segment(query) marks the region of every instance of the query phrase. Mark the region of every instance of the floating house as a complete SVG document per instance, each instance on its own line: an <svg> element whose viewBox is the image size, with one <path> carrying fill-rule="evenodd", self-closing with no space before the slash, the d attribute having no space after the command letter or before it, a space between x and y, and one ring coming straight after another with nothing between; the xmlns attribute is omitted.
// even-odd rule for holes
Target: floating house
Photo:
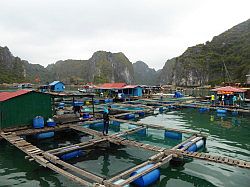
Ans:
<svg viewBox="0 0 250 187"><path fill-rule="evenodd" d="M51 96L48 94L46 94L29 90L18 90L20 91L12 92L0 92L0 109L1 113L0 118L0 129L7 128L22 126L31 125L32 123L33 118L37 116L41 116L45 118L45 119L51 117L52 115Z"/></svg>
<svg viewBox="0 0 250 187"><path fill-rule="evenodd" d="M58 92L63 92L65 89L65 84L59 81L53 81L53 82L49 84L50 88L51 91Z"/></svg>
<svg viewBox="0 0 250 187"><path fill-rule="evenodd" d="M226 95L228 101L227 101L229 105L233 104L233 96L236 95L239 99L240 97L242 101L243 100L245 99L245 94L246 90L230 86L224 86L226 87L221 87L210 90L215 93L215 96L217 100L219 97L219 95Z"/></svg>
<svg viewBox="0 0 250 187"><path fill-rule="evenodd" d="M125 83L104 83L104 84L100 86L95 88L98 92L107 92L111 94L118 94L123 93L125 97L126 96L138 96L138 97L142 96L142 87L138 85L128 85Z"/></svg>

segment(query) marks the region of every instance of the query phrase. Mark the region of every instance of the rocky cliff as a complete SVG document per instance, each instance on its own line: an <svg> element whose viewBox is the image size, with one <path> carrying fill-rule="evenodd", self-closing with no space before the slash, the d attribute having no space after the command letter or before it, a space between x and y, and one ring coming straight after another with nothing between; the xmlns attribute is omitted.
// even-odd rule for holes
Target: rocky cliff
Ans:
<svg viewBox="0 0 250 187"><path fill-rule="evenodd" d="M135 78L135 83L137 84L154 85L158 84L157 79L158 74L156 70L152 68L149 68L147 64L141 61L136 61L138 62L133 63L133 66Z"/></svg>
<svg viewBox="0 0 250 187"><path fill-rule="evenodd" d="M207 84L217 84L223 82L245 82L246 78L245 75L250 73L250 19L240 24L213 38L211 42L206 42L206 44L200 44L193 47L190 47L180 56L167 61L164 66L159 80L161 84L172 84L182 86L199 86Z"/></svg>
<svg viewBox="0 0 250 187"><path fill-rule="evenodd" d="M88 82L102 83L107 82L125 82L129 84L134 82L134 73L133 69L132 64L128 59L123 53L114 53L102 51L96 51L89 60L71 60L59 61L54 64L49 65L46 69L52 76L51 78L55 80L59 80L63 81L67 83Z"/></svg>

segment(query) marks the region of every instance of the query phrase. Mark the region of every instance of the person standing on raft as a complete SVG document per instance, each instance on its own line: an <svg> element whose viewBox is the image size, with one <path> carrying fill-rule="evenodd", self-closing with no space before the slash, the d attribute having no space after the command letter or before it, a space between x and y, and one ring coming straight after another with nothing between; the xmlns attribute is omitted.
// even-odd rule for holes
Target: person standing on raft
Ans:
<svg viewBox="0 0 250 187"><path fill-rule="evenodd" d="M111 108L111 106L108 106L108 109L105 108L103 114L103 135L107 135L108 134L109 124L109 116Z"/></svg>

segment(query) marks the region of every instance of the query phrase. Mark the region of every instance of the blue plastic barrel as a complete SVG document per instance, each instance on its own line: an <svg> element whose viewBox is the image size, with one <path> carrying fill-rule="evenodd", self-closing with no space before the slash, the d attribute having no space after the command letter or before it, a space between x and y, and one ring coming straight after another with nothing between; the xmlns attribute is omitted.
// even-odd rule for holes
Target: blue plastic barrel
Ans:
<svg viewBox="0 0 250 187"><path fill-rule="evenodd" d="M140 112L138 113L140 117L141 117L145 116L145 112L141 111L143 112Z"/></svg>
<svg viewBox="0 0 250 187"><path fill-rule="evenodd" d="M109 102L113 102L113 99L109 99Z"/></svg>
<svg viewBox="0 0 250 187"><path fill-rule="evenodd" d="M219 113L223 114L227 113L227 111L223 109L217 109L217 113Z"/></svg>
<svg viewBox="0 0 250 187"><path fill-rule="evenodd" d="M99 104L101 102L98 100L94 100L94 104Z"/></svg>
<svg viewBox="0 0 250 187"><path fill-rule="evenodd" d="M180 146L179 145L179 149L183 149L181 148L191 145L193 143L190 141L188 142L187 142L183 144Z"/></svg>
<svg viewBox="0 0 250 187"><path fill-rule="evenodd" d="M165 137L173 139L177 139L178 140L182 139L182 133L171 131L167 131L166 129L165 133Z"/></svg>
<svg viewBox="0 0 250 187"><path fill-rule="evenodd" d="M38 139L44 139L54 137L54 132L46 132L44 133L37 134L34 136Z"/></svg>
<svg viewBox="0 0 250 187"><path fill-rule="evenodd" d="M217 113L217 116L220 117L226 117L226 113Z"/></svg>
<svg viewBox="0 0 250 187"><path fill-rule="evenodd" d="M89 113L83 113L83 118L86 119L90 118L90 117Z"/></svg>
<svg viewBox="0 0 250 187"><path fill-rule="evenodd" d="M204 146L204 140L200 140L197 142L196 143L197 150L198 150Z"/></svg>
<svg viewBox="0 0 250 187"><path fill-rule="evenodd" d="M60 102L58 106L59 109L64 109L65 103L61 102Z"/></svg>
<svg viewBox="0 0 250 187"><path fill-rule="evenodd" d="M210 109L206 108L199 108L199 112L203 113L204 112L208 111Z"/></svg>
<svg viewBox="0 0 250 187"><path fill-rule="evenodd" d="M54 120L50 118L47 120L47 125L48 127L52 127L56 126L56 122L54 122Z"/></svg>
<svg viewBox="0 0 250 187"><path fill-rule="evenodd" d="M163 110L163 107L160 107L159 109L159 113L160 111L162 114Z"/></svg>
<svg viewBox="0 0 250 187"><path fill-rule="evenodd" d="M33 121L33 127L38 129L39 128L43 128L44 126L44 118L42 116L38 116L34 118Z"/></svg>
<svg viewBox="0 0 250 187"><path fill-rule="evenodd" d="M47 122L47 126L50 127L55 127L56 126L56 122L52 121L48 121L50 122Z"/></svg>
<svg viewBox="0 0 250 187"><path fill-rule="evenodd" d="M74 106L83 106L84 103L81 101L75 101L71 104Z"/></svg>
<svg viewBox="0 0 250 187"><path fill-rule="evenodd" d="M143 129L138 131L137 130L137 134L142 135L146 135L146 129Z"/></svg>
<svg viewBox="0 0 250 187"><path fill-rule="evenodd" d="M160 172L159 169L155 169L150 172L140 177L132 182L134 184L140 187L143 187L148 186L154 183L158 180L160 176ZM132 173L131 174L130 176L133 176L142 172L148 169L153 166L154 166L154 164L151 164L147 165L139 169Z"/></svg>
<svg viewBox="0 0 250 187"><path fill-rule="evenodd" d="M111 101L108 99L104 99L105 104L106 103L109 103Z"/></svg>
<svg viewBox="0 0 250 187"><path fill-rule="evenodd" d="M61 156L60 157L61 160L68 160L74 158L81 157L79 156L84 156L85 154L86 153L82 150L78 150L64 154Z"/></svg>
<svg viewBox="0 0 250 187"><path fill-rule="evenodd" d="M120 122L116 121L113 121L113 125L118 126L120 126Z"/></svg>
<svg viewBox="0 0 250 187"><path fill-rule="evenodd" d="M238 111L232 111L232 115L235 116L239 115L238 114Z"/></svg>
<svg viewBox="0 0 250 187"><path fill-rule="evenodd" d="M196 152L197 151L197 147L195 143L191 145L187 150L189 152Z"/></svg>
<svg viewBox="0 0 250 187"><path fill-rule="evenodd" d="M126 114L125 117L125 119L134 119L135 118L135 114Z"/></svg>

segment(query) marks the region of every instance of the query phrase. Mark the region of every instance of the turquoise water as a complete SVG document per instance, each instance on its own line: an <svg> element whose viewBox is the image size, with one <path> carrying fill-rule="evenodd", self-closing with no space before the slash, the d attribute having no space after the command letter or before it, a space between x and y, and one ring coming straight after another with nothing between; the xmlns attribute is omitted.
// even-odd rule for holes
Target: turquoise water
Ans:
<svg viewBox="0 0 250 187"><path fill-rule="evenodd" d="M161 114L145 117L139 121L146 123L152 123L173 128L194 130L208 133L206 152L216 155L222 155L245 160L250 161L250 125L250 117L241 115L235 116L228 114L225 117L219 116L214 112L199 113L196 109L184 109L176 111L168 111ZM182 187L205 186L227 186L231 187L236 186L242 187L249 186L250 180L250 170L194 159L188 159L184 165L179 167L162 167L160 180L154 186L178 186ZM25 154L4 141L0 142L0 186L78 186L70 181L66 178L58 174L40 166L34 162L30 162L24 159ZM86 157L81 158L69 161L78 167L86 169L100 176L104 176L108 178L114 176L117 172L121 172L142 162L148 158L154 153L131 147L118 147L110 149L100 149L90 150ZM179 143L176 139L172 141L164 138L163 131L148 129L147 135L141 135L138 134L127 137L143 142L166 147L171 147ZM65 136L64 139L56 138L51 142L48 140L38 143L39 147L49 146L54 148L80 142L87 141L89 137L84 136L80 135ZM129 124L121 124L119 129L111 127L110 134L129 129ZM183 135L183 140L189 136Z"/></svg>

